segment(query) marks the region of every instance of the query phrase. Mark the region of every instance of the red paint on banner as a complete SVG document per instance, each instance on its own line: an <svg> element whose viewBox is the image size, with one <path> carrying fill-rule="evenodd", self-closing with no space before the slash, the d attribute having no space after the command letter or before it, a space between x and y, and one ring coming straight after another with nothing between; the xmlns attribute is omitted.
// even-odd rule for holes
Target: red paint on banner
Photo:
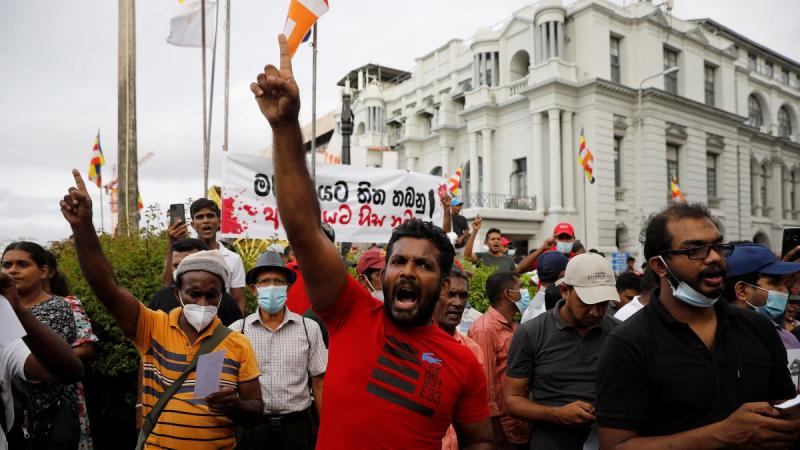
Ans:
<svg viewBox="0 0 800 450"><path fill-rule="evenodd" d="M222 199L222 215L221 232L227 234L239 234L244 232L244 228L234 213L235 205L235 198L231 197Z"/></svg>
<svg viewBox="0 0 800 450"><path fill-rule="evenodd" d="M257 209L250 205L243 205L243 209L251 216L254 216L258 214L258 213Z"/></svg>
<svg viewBox="0 0 800 450"><path fill-rule="evenodd" d="M263 209L264 219L267 222L272 222L273 224L274 230L278 230L279 226L279 216L277 210L277 208L273 209L272 207L266 207Z"/></svg>

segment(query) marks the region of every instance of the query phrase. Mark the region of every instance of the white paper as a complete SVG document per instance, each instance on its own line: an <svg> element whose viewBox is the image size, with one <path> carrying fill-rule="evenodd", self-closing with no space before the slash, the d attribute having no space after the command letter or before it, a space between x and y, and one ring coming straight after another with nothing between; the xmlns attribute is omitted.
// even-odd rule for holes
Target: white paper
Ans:
<svg viewBox="0 0 800 450"><path fill-rule="evenodd" d="M218 351L199 356L196 371L196 376L194 394L194 398L205 398L210 394L219 391L219 383L222 370L225 351Z"/></svg>
<svg viewBox="0 0 800 450"><path fill-rule="evenodd" d="M26 335L26 333L9 302L4 296L0 295L0 346L5 346L11 342Z"/></svg>
<svg viewBox="0 0 800 450"><path fill-rule="evenodd" d="M800 349L787 349L788 368L792 379L794 383L796 388L800 385Z"/></svg>
<svg viewBox="0 0 800 450"><path fill-rule="evenodd" d="M800 394L793 399L787 401L780 404L775 405L776 408L783 409L787 409L793 407L797 405L800 405Z"/></svg>
<svg viewBox="0 0 800 450"><path fill-rule="evenodd" d="M599 450L599 441L597 421L592 425L590 433L587 437L585 441L583 446L583 450Z"/></svg>

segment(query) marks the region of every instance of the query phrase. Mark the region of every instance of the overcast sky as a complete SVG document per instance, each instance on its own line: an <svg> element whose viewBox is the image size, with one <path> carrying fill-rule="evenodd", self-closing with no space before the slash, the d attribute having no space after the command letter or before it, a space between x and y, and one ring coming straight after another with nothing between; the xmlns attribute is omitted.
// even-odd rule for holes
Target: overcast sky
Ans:
<svg viewBox="0 0 800 450"><path fill-rule="evenodd" d="M71 231L59 212L58 201L72 182L70 168L76 167L86 174L93 140L99 127L107 166L102 170L106 182L117 159L117 0L4 0L0 4L0 165L0 243L22 238L44 242L67 237ZM156 156L139 169L140 190L145 204L159 203L165 210L168 204L202 195L202 121L200 49L174 47L166 43L170 19L186 8L175 0L140 0L136 1L138 150L140 156L152 151ZM319 84L318 112L324 113L334 108L339 91L335 83L351 69L370 62L411 71L415 59L455 37L468 38L480 27L494 25L531 1L521 0L402 0L331 0L331 11L320 21ZM277 62L276 35L282 31L289 0L249 0L232 6L230 138L231 152L257 153L270 144L268 128L247 87L266 63ZM796 20L800 15L800 3L796 0L731 1L727 0L675 0L674 15L683 19L709 17L795 60L800 60L800 42ZM222 104L223 59L218 58L211 150L211 182L219 183L222 139ZM310 119L311 49L300 47L293 65L302 93L304 123ZM90 186L96 205L99 201L98 188ZM96 210L94 223L99 227L101 218ZM106 224L110 215L105 196Z"/></svg>

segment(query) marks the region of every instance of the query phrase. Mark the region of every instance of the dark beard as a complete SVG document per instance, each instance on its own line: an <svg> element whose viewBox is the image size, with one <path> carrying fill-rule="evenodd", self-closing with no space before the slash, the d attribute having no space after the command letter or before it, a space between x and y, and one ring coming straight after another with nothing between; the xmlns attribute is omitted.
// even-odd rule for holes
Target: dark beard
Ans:
<svg viewBox="0 0 800 450"><path fill-rule="evenodd" d="M416 315L409 319L397 319L392 313L392 307L395 301L394 296L390 298L385 298L384 305L384 311L386 316L394 323L400 327L406 328L424 326L430 323L439 298L439 289L437 289L435 293L428 298L421 300L420 299L419 308Z"/></svg>

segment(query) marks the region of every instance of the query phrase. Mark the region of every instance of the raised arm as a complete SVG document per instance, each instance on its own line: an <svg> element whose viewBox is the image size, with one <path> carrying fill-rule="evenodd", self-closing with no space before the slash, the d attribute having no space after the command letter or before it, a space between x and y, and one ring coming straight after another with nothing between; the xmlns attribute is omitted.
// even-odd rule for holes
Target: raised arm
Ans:
<svg viewBox="0 0 800 450"><path fill-rule="evenodd" d="M168 246L166 254L164 269L162 273L162 285L166 288L172 287L174 283L172 262L173 244L179 240L189 236L188 230L188 226L182 219L170 224L167 230L168 238Z"/></svg>
<svg viewBox="0 0 800 450"><path fill-rule="evenodd" d="M554 236L549 236L538 249L532 253L526 256L517 266L517 272L521 274L533 270L536 262L541 255L546 252L555 245L556 240Z"/></svg>
<svg viewBox="0 0 800 450"><path fill-rule="evenodd" d="M92 203L84 182L77 169L73 169L72 173L77 187L70 187L67 194L60 202L62 214L72 228L76 252L82 272L93 292L109 311L114 318L126 337L131 338L135 336L140 310L140 302L128 291L118 286L111 265L103 252L92 221Z"/></svg>
<svg viewBox="0 0 800 450"><path fill-rule="evenodd" d="M292 73L291 60L286 37L281 34L278 39L280 50L280 71L272 65L267 65L262 73L257 76L257 81L250 86L262 113L269 122L273 133L273 152L278 209L289 240L293 248L300 267L311 303L315 311L322 312L332 306L345 285L347 275L344 264L336 248L324 234L320 226L320 210L315 187L307 169L300 125L298 119L300 105L299 90Z"/></svg>
<svg viewBox="0 0 800 450"><path fill-rule="evenodd" d="M482 218L478 215L473 221L473 226L466 244L464 250L464 258L476 263L478 259L476 255L473 254L473 247L475 239L480 228L482 222Z"/></svg>
<svg viewBox="0 0 800 450"><path fill-rule="evenodd" d="M22 339L31 352L24 364L24 372L27 379L50 382L58 380L63 383L73 383L79 381L83 376L83 366L80 360L71 349L70 345L60 336L36 319L29 309L20 304L18 299L14 281L6 274L0 273L0 301L8 301L26 332L26 336Z"/></svg>
<svg viewBox="0 0 800 450"><path fill-rule="evenodd" d="M442 227L444 232L448 233L452 231L451 218L451 202L452 198L448 195L446 190L441 192L440 199L443 208L444 214L443 224Z"/></svg>

